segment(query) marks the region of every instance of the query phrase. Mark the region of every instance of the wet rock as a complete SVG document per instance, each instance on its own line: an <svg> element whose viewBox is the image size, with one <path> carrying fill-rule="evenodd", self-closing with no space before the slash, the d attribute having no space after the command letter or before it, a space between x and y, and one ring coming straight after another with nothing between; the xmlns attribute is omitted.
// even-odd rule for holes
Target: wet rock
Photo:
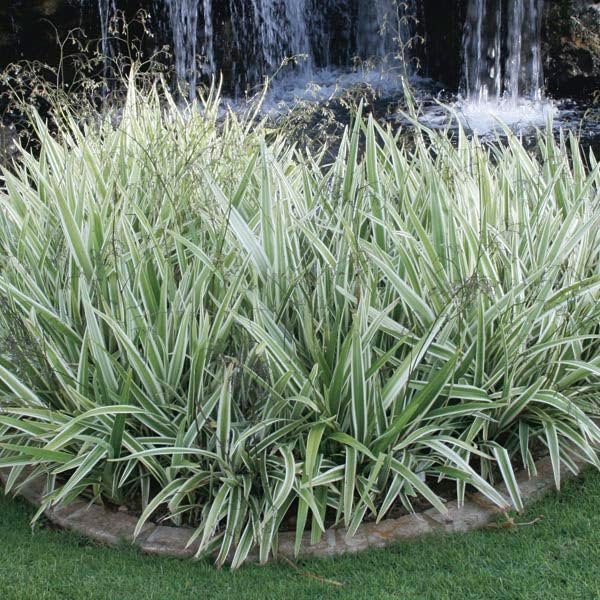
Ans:
<svg viewBox="0 0 600 600"><path fill-rule="evenodd" d="M555 96L581 98L588 98L600 90L600 2L591 2L587 0L561 0L548 3L545 22L545 71L548 91Z"/></svg>
<svg viewBox="0 0 600 600"><path fill-rule="evenodd" d="M55 65L60 57L58 38L64 39L68 32L84 25L91 25L91 21L86 21L85 17L88 12L80 0L8 0L3 0L0 4L0 68L11 62L22 59L45 61Z"/></svg>
<svg viewBox="0 0 600 600"><path fill-rule="evenodd" d="M417 45L417 50L421 50L420 64L425 74L447 85L453 90L458 88L462 75L462 44L463 32L466 15L467 1L461 0L454 2L440 2L440 0L421 0L418 16L418 32L423 41L421 46Z"/></svg>

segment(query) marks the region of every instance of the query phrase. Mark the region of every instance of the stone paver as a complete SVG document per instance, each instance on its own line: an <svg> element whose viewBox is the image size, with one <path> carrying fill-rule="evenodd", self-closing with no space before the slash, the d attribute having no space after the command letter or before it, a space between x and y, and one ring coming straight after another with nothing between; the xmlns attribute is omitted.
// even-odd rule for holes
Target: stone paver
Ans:
<svg viewBox="0 0 600 600"><path fill-rule="evenodd" d="M134 517L123 513L110 511L100 506L85 504L79 505L73 510L62 515L54 509L50 509L48 516L52 521L62 526L76 531L105 544L114 545L124 541L134 542L134 532L138 520ZM151 523L145 523L135 541L139 543L146 539L157 527ZM67 511L72 505L60 510Z"/></svg>
<svg viewBox="0 0 600 600"><path fill-rule="evenodd" d="M198 549L198 542L194 542L190 547L186 547L194 531L193 529L162 526L155 526L154 530L147 536L146 540L139 543L141 550L150 554L164 554L181 558L190 558L194 556Z"/></svg>

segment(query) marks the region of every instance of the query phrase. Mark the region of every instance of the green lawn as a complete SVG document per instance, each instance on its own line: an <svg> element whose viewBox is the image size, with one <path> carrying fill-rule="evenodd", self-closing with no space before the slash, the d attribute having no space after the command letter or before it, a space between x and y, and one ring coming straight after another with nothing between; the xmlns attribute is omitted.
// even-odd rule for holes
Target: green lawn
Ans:
<svg viewBox="0 0 600 600"><path fill-rule="evenodd" d="M214 569L210 564L144 556L130 548L112 549L98 546L70 533L48 529L38 529L32 534L28 524L32 510L20 501L0 497L0 596L1 600L102 598L129 599L199 599L326 598L475 599L571 599L600 598L600 474L589 470L583 477L568 484L560 495L552 494L529 510L522 520L529 521L543 515L543 520L531 526L425 539L355 556L335 559L302 561L299 572L284 564L263 567L247 566L236 572ZM342 588L311 577L307 573L342 583Z"/></svg>

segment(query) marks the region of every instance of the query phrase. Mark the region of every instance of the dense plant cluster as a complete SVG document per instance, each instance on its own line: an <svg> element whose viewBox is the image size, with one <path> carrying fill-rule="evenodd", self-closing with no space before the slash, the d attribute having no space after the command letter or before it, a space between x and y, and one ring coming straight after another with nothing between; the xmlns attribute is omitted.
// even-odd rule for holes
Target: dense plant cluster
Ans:
<svg viewBox="0 0 600 600"><path fill-rule="evenodd" d="M445 511L437 482L450 479L460 501L471 485L501 507L506 501L491 484L503 478L515 508L522 507L514 471L535 471L535 452L548 451L559 486L561 467L576 469L577 458L598 466L600 378L600 170L593 157L583 158L577 141L540 133L538 153L528 153L517 139L486 147L461 135L454 146L445 135L418 128L409 145L372 119L356 118L331 165L320 154L306 155L256 122L220 110L218 98L210 95L196 110L181 110L158 87L145 97L132 85L122 114L82 125L68 107L61 107L58 132L51 136L40 116L30 116L41 144L35 154L23 150L13 168L4 172L0 203L0 466L11 468L8 489L16 488L23 472L48 479L43 509L81 496L140 509L139 528L150 518L192 526L201 551L238 566L256 546L263 561L276 552L278 530L293 522L299 549L305 530L315 542L329 524L346 525L350 536L366 518L382 519L398 504L410 510L416 496Z"/></svg>

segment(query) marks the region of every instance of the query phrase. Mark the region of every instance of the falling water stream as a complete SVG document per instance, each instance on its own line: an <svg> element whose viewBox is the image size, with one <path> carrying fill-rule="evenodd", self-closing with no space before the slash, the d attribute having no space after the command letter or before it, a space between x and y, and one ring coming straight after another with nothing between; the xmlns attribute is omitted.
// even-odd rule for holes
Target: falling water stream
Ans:
<svg viewBox="0 0 600 600"><path fill-rule="evenodd" d="M486 101L503 97L513 100L520 98L540 99L543 86L541 56L541 20L544 0L470 0L464 36L464 74L467 98L473 101Z"/></svg>
<svg viewBox="0 0 600 600"><path fill-rule="evenodd" d="M198 0L166 0L173 39L173 49L176 74L179 82L186 82L189 86L189 96L194 97L197 80L197 45L198 37L197 33L199 12ZM210 22L210 16L205 16L205 20Z"/></svg>
<svg viewBox="0 0 600 600"><path fill-rule="evenodd" d="M543 0L469 0L463 43L464 56L463 71L463 96L457 107L462 118L470 128L480 131L493 130L501 122L519 128L543 124L554 110L554 106L544 99L541 42Z"/></svg>
<svg viewBox="0 0 600 600"><path fill-rule="evenodd" d="M108 58L111 54L111 50L109 41L110 37L109 33L110 21L111 16L116 12L115 0L98 0L98 9L100 17L101 43L101 50L104 57Z"/></svg>

